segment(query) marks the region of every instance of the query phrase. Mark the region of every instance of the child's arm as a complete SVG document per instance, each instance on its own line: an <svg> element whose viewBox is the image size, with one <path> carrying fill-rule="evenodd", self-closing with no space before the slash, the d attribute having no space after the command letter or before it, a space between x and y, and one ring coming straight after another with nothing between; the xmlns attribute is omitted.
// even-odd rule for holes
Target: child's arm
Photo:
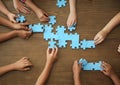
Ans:
<svg viewBox="0 0 120 85"><path fill-rule="evenodd" d="M69 27L76 23L77 21L76 8L76 0L69 0L70 8L70 13L68 17L67 24L68 28Z"/></svg>
<svg viewBox="0 0 120 85"><path fill-rule="evenodd" d="M116 16L112 18L108 24L99 32L97 33L94 39L95 40L95 44L97 44L101 43L112 30L113 28L114 30L114 27L118 25L120 22L120 11Z"/></svg>
<svg viewBox="0 0 120 85"><path fill-rule="evenodd" d="M102 70L103 74L111 78L115 85L120 85L120 80L113 70L112 69L111 65L105 62L102 63L103 71Z"/></svg>
<svg viewBox="0 0 120 85"><path fill-rule="evenodd" d="M74 85L81 85L80 75L81 69L82 68L80 63L80 66L77 61L78 60L74 61L73 68L73 73Z"/></svg>
<svg viewBox="0 0 120 85"><path fill-rule="evenodd" d="M8 16L9 20L15 23L16 23L15 19L17 16L9 11L7 9L4 5L1 0L0 1L0 11L4 13L4 14Z"/></svg>
<svg viewBox="0 0 120 85"><path fill-rule="evenodd" d="M30 10L19 0L13 0L14 7L18 13L22 12L26 14L30 14Z"/></svg>
<svg viewBox="0 0 120 85"><path fill-rule="evenodd" d="M44 11L35 5L32 1L33 0L26 0L25 3L25 4L33 10L36 14L41 22L48 22L49 20L48 14Z"/></svg>
<svg viewBox="0 0 120 85"><path fill-rule="evenodd" d="M28 39L32 34L32 32L31 31L19 30L15 30L7 33L0 34L0 42L2 42L13 38L18 36L19 37L24 39Z"/></svg>
<svg viewBox="0 0 120 85"><path fill-rule="evenodd" d="M25 57L16 62L12 64L7 65L2 67L0 67L0 76L10 71L17 70L21 71L25 71L30 70L30 66L32 66L32 64L27 57Z"/></svg>
<svg viewBox="0 0 120 85"><path fill-rule="evenodd" d="M53 65L57 58L57 56L58 48L54 49L56 48L49 49L48 47L47 52L47 59L45 67L38 79L35 85L45 85L47 79L49 75L51 70L52 70Z"/></svg>
<svg viewBox="0 0 120 85"><path fill-rule="evenodd" d="M21 29L28 30L30 29L26 26L30 24L26 23L13 23L2 17L0 17L0 24L3 25L4 25L13 29L18 29L16 30Z"/></svg>
<svg viewBox="0 0 120 85"><path fill-rule="evenodd" d="M38 17L41 22L48 22L49 20L48 14L44 11L35 5L32 1L33 0L25 0L25 2L24 3L34 11ZM19 12L19 11L25 13L26 14L30 13L30 10L25 6L23 6L25 5L21 3L20 0L13 0L14 5L15 9Z"/></svg>

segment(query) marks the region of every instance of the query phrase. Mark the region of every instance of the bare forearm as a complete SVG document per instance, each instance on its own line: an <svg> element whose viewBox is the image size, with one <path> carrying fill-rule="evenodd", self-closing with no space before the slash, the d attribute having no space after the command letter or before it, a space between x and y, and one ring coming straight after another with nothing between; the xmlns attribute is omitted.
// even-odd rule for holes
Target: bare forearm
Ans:
<svg viewBox="0 0 120 85"><path fill-rule="evenodd" d="M16 37L17 35L16 31L10 31L12 32L1 34L0 35L0 42L2 42L12 38Z"/></svg>
<svg viewBox="0 0 120 85"><path fill-rule="evenodd" d="M45 83L49 75L52 68L52 64L46 63L45 67L38 79L35 85L45 85Z"/></svg>
<svg viewBox="0 0 120 85"><path fill-rule="evenodd" d="M36 12L39 8L31 1L33 0L26 0L25 3L25 4L29 5L27 6L29 7Z"/></svg>
<svg viewBox="0 0 120 85"><path fill-rule="evenodd" d="M0 11L4 13L6 15L8 15L10 13L4 5L1 0L0 1Z"/></svg>
<svg viewBox="0 0 120 85"><path fill-rule="evenodd" d="M120 13L119 13L114 17L110 20L110 21L103 29L103 31L107 33L111 32L112 29L114 29L114 27L118 25L120 22Z"/></svg>
<svg viewBox="0 0 120 85"><path fill-rule="evenodd" d="M76 12L76 0L69 0L70 8L70 13L74 12L75 14Z"/></svg>
<svg viewBox="0 0 120 85"><path fill-rule="evenodd" d="M11 28L15 28L13 26L13 23L6 19L2 17L0 17L0 24Z"/></svg>
<svg viewBox="0 0 120 85"><path fill-rule="evenodd" d="M77 75L73 77L74 81L74 85L81 85L81 83L79 75Z"/></svg>
<svg viewBox="0 0 120 85"><path fill-rule="evenodd" d="M14 70L14 68L13 64L9 64L11 65L5 65L7 66L0 67L0 76L10 71Z"/></svg>
<svg viewBox="0 0 120 85"><path fill-rule="evenodd" d="M115 74L110 77L114 83L116 85L120 85L120 80L116 74Z"/></svg>

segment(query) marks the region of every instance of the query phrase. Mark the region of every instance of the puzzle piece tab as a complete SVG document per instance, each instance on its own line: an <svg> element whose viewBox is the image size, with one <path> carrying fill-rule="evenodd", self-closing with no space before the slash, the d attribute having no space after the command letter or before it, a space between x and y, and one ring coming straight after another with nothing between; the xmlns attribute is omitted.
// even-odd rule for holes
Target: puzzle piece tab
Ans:
<svg viewBox="0 0 120 85"><path fill-rule="evenodd" d="M18 18L16 18L16 21L22 23L26 21L26 20L25 16L18 14Z"/></svg>
<svg viewBox="0 0 120 85"><path fill-rule="evenodd" d="M67 6L66 5L67 1L65 0L57 0L57 4L56 4L59 8Z"/></svg>

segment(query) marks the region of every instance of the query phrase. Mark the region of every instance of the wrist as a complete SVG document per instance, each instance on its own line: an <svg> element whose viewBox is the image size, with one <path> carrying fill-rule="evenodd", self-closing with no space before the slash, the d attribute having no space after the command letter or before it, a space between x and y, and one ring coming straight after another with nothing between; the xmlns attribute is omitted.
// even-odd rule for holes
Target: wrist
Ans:
<svg viewBox="0 0 120 85"><path fill-rule="evenodd" d="M16 37L19 35L19 31L18 30L14 30L13 33Z"/></svg>
<svg viewBox="0 0 120 85"><path fill-rule="evenodd" d="M46 64L46 66L53 66L53 63L51 61L47 61Z"/></svg>
<svg viewBox="0 0 120 85"><path fill-rule="evenodd" d="M110 78L114 78L116 75L113 71L109 76Z"/></svg>
<svg viewBox="0 0 120 85"><path fill-rule="evenodd" d="M80 76L78 75L73 75L73 77L74 81L75 81L79 80Z"/></svg>
<svg viewBox="0 0 120 85"><path fill-rule="evenodd" d="M14 63L12 64L9 65L10 70L16 70Z"/></svg>

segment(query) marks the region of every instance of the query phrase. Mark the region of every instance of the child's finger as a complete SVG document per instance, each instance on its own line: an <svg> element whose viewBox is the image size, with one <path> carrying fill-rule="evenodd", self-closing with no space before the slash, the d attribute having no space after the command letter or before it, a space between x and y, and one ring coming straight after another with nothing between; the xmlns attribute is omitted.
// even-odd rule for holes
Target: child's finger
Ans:
<svg viewBox="0 0 120 85"><path fill-rule="evenodd" d="M55 51L55 48L52 48L52 50L51 54L53 55Z"/></svg>
<svg viewBox="0 0 120 85"><path fill-rule="evenodd" d="M28 11L30 14L30 10L26 7L24 5L24 9Z"/></svg>
<svg viewBox="0 0 120 85"><path fill-rule="evenodd" d="M16 8L17 13L19 14L20 12L18 8Z"/></svg>
<svg viewBox="0 0 120 85"><path fill-rule="evenodd" d="M50 48L47 48L47 54L49 54L50 50Z"/></svg>
<svg viewBox="0 0 120 85"><path fill-rule="evenodd" d="M30 59L28 57L24 57L21 59L25 60L26 59Z"/></svg>
<svg viewBox="0 0 120 85"><path fill-rule="evenodd" d="M56 46L54 55L56 56L58 52L58 48Z"/></svg>
<svg viewBox="0 0 120 85"><path fill-rule="evenodd" d="M28 67L23 69L25 71L27 71L31 69Z"/></svg>

